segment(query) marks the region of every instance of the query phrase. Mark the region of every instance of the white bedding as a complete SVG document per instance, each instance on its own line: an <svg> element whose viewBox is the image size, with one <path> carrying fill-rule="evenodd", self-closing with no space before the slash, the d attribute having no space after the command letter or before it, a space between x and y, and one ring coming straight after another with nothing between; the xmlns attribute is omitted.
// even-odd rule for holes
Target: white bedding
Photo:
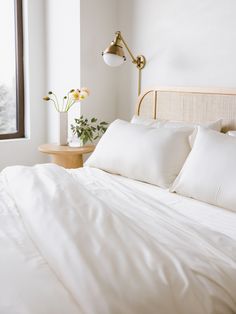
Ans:
<svg viewBox="0 0 236 314"><path fill-rule="evenodd" d="M167 209L171 212L174 210L196 222L216 231L228 236L236 240L236 214L231 211L189 198L174 193L170 193L169 191L150 184L143 183L139 181L133 180L120 176L110 174L95 168L86 167L76 170L69 170L76 178L81 183L91 192L98 196L103 195L100 193L96 193L99 185L99 191L105 190L111 194L115 191L119 192L121 186L125 188L126 192L129 191L135 194L135 195L140 192L145 194L147 204L148 203L149 197L169 206ZM115 199L111 196L111 202Z"/></svg>
<svg viewBox="0 0 236 314"><path fill-rule="evenodd" d="M100 314L167 314L236 313L236 214L228 211L172 194L153 186L108 174L96 169L85 168L68 172L54 165L45 165L32 168L9 168L1 174L3 182L0 186L0 314L28 313L35 314L72 314L77 313Z"/></svg>

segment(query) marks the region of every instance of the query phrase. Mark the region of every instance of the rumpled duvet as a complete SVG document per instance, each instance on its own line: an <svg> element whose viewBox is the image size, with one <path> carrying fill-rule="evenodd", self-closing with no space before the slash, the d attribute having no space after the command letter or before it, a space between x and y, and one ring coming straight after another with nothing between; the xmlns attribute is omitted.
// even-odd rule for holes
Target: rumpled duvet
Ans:
<svg viewBox="0 0 236 314"><path fill-rule="evenodd" d="M122 191L120 199L113 203L106 194L98 198L95 193L91 193L72 175L57 165L38 165L34 167L8 167L2 173L2 180L10 200L15 204L17 212L9 218L9 226L0 224L0 289L0 314L75 314L191 314L219 314L236 313L236 241L220 233L215 232L197 224L176 212L170 215L165 204L152 201L147 202L142 193L135 194ZM37 263L37 272L34 268Z"/></svg>

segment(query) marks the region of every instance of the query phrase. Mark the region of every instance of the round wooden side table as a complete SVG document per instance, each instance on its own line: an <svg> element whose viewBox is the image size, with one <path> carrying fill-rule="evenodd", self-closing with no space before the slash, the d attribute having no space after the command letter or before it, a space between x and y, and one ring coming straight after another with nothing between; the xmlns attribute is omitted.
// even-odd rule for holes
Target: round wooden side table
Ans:
<svg viewBox="0 0 236 314"><path fill-rule="evenodd" d="M76 168L83 167L83 155L94 151L95 147L94 145L89 145L78 147L62 146L54 144L43 144L38 147L39 151L46 154L50 155L52 159L52 162L56 164L65 168Z"/></svg>

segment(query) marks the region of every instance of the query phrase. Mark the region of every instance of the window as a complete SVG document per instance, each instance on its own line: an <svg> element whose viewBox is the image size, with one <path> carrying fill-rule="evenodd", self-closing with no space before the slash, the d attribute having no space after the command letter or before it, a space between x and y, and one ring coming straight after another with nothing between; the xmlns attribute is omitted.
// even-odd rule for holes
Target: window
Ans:
<svg viewBox="0 0 236 314"><path fill-rule="evenodd" d="M24 137L24 85L23 62L23 31L22 8L22 0L0 0L0 139L7 139Z"/></svg>

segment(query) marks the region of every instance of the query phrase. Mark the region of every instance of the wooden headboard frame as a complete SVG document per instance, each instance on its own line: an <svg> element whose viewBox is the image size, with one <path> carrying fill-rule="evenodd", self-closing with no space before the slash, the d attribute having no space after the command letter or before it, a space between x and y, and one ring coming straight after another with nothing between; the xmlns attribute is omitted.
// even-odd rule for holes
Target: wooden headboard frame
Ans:
<svg viewBox="0 0 236 314"><path fill-rule="evenodd" d="M210 89L188 88L173 87L169 88L155 88L146 91L139 96L136 108L136 115L148 118L161 119L180 121L202 123L219 119L223 119L223 127L222 131L236 130L236 90Z"/></svg>

